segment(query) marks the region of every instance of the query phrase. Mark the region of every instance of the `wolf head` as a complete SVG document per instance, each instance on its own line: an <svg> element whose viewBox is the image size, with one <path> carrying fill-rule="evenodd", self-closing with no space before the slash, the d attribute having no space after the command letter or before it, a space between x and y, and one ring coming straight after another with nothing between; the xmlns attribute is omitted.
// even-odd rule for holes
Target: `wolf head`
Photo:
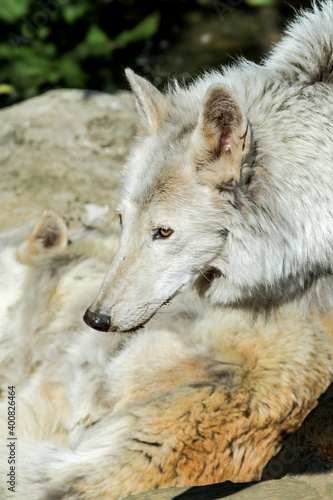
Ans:
<svg viewBox="0 0 333 500"><path fill-rule="evenodd" d="M141 125L146 135L134 149L124 169L123 190L118 209L122 230L120 248L104 281L98 296L86 313L85 320L93 328L104 331L123 331L136 329L149 320L157 310L179 292L194 283L200 276L204 276L206 285L214 278L214 273L221 273L224 259L224 246L231 222L233 209L233 186L246 182L246 167L249 156L251 140L251 131L240 103L227 87L212 84L204 96L199 91L190 102L186 91L179 88L164 95L146 80L127 70L127 75L135 95L138 109L141 116Z"/></svg>

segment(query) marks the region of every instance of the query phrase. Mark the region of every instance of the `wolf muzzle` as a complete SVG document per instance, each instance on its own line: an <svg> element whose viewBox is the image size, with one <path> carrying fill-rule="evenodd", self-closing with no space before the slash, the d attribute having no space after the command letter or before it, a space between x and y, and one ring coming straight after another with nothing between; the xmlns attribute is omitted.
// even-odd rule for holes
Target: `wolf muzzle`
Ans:
<svg viewBox="0 0 333 500"><path fill-rule="evenodd" d="M88 326L96 330L101 331L105 331L103 332L109 331L111 323L111 317L105 314L99 310L92 311L88 308L85 314L84 315L83 319Z"/></svg>

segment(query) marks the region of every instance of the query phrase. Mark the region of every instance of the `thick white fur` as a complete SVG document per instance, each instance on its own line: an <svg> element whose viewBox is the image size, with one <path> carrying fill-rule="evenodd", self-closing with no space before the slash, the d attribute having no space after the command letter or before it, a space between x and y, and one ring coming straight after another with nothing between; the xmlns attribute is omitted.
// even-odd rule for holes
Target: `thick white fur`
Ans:
<svg viewBox="0 0 333 500"><path fill-rule="evenodd" d="M158 487L201 484L225 480L244 481L260 478L263 467L280 448L286 436L295 430L333 378L332 354L332 319L304 319L294 305L281 310L267 323L258 320L255 324L241 312L208 308L191 295L182 295L162 311L141 331L134 336L97 333L85 326L81 319L85 300L93 293L108 264L90 256L96 246L107 248L110 256L115 253L114 242L96 231L69 236L75 241L67 248L54 249L50 255L41 249L39 256L22 264L19 251L32 230L32 225L25 229L8 234L0 253L1 276L8 272L0 290L11 306L4 316L7 322L0 341L2 397L0 405L0 425L1 443L5 443L7 435L7 386L16 385L18 447L16 495L27 500L66 499L119 499L129 494ZM8 467L6 446L1 446L0 469L5 472ZM11 498L12 493L1 482L0 489L1 498ZM10 329L13 321L18 328Z"/></svg>

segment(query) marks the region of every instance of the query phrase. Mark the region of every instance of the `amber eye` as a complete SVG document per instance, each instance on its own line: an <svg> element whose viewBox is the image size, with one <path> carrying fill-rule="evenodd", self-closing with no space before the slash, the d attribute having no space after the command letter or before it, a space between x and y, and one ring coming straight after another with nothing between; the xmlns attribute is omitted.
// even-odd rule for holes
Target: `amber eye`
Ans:
<svg viewBox="0 0 333 500"><path fill-rule="evenodd" d="M153 239L165 239L169 237L173 232L173 230L169 228L159 228L155 233L153 237Z"/></svg>

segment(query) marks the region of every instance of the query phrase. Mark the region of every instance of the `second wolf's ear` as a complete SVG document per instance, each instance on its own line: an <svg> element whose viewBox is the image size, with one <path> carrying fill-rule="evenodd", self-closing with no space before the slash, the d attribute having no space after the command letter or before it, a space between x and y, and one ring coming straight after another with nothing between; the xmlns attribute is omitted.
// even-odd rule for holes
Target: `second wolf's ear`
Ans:
<svg viewBox="0 0 333 500"><path fill-rule="evenodd" d="M68 236L66 224L59 216L50 210L45 210L38 220L27 241L18 249L18 254L19 260L27 264L32 265L43 259L44 257L56 255L66 248L68 244Z"/></svg>
<svg viewBox="0 0 333 500"><path fill-rule="evenodd" d="M244 160L250 149L251 137L251 130L241 104L231 91L224 86L214 85L207 90L198 124L193 136L194 159L198 176L207 183L217 187L232 187L238 184L241 177Z"/></svg>
<svg viewBox="0 0 333 500"><path fill-rule="evenodd" d="M127 79L136 98L136 104L144 126L149 135L157 132L167 113L167 99L158 89L147 80L134 73L131 69L127 68L125 72Z"/></svg>

